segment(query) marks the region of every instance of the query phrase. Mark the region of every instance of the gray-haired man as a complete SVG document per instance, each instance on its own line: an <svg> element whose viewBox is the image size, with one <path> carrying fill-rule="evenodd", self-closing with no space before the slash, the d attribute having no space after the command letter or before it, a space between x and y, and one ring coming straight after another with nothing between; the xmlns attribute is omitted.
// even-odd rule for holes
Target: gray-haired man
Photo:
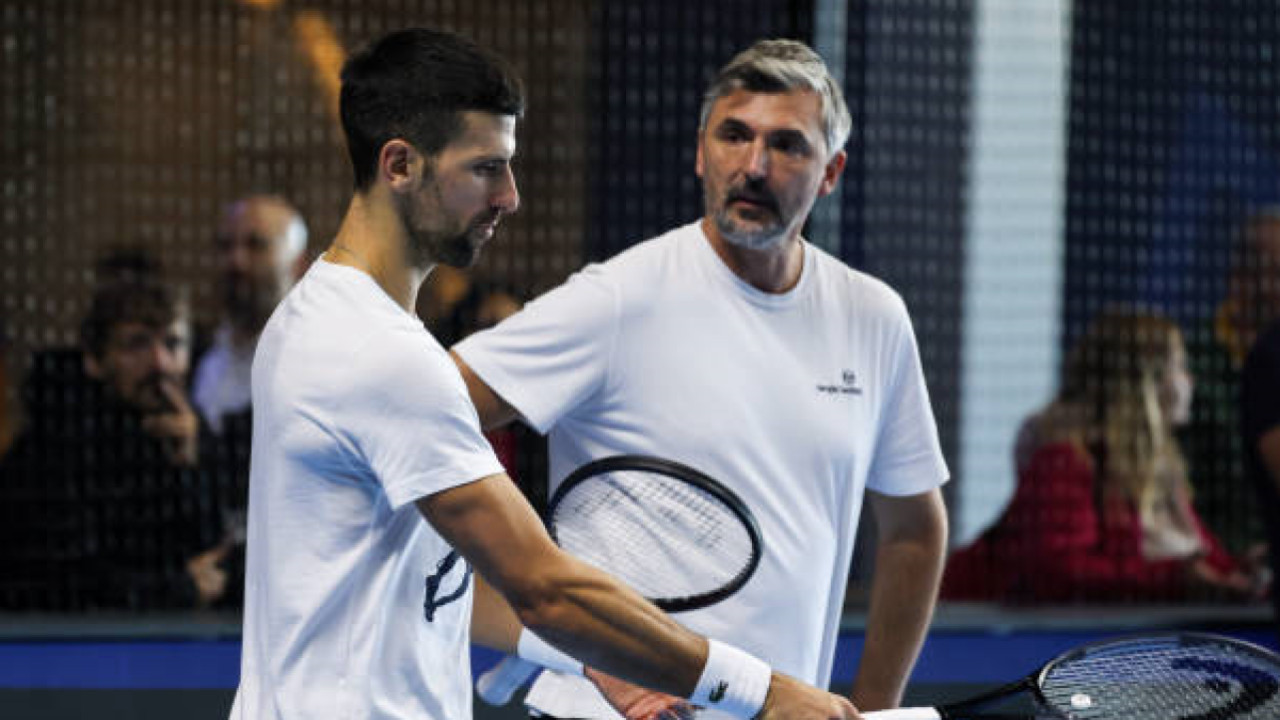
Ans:
<svg viewBox="0 0 1280 720"><path fill-rule="evenodd" d="M932 615L946 541L946 523L939 487L947 478L909 317L900 297L882 282L855 271L800 237L814 200L833 191L845 165L850 116L840 90L815 52L797 41L761 40L724 67L704 97L695 170L704 184L705 216L582 271L501 324L461 342L453 350L484 425L492 427L520 416L549 437L552 482L586 461L616 453L652 454L683 461L721 480L744 498L760 522L765 548L760 568L743 589L716 606L680 614L681 624L749 649L780 669L820 686L828 683L858 520L864 497L876 515L879 542L866 642L852 696L861 710L896 706ZM581 679L544 672L527 697L532 710L547 716L607 718L615 715Z"/></svg>

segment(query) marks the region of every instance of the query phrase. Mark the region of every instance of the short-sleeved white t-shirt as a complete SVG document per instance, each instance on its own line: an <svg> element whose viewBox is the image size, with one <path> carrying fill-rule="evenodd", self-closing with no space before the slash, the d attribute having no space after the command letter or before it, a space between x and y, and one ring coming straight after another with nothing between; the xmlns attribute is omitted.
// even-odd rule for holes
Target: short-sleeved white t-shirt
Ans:
<svg viewBox="0 0 1280 720"><path fill-rule="evenodd" d="M829 681L848 571L865 488L900 497L932 490L947 478L910 320L901 299L886 284L856 271L806 242L800 282L785 294L765 294L741 280L718 258L698 224L691 224L634 247L605 263L588 267L496 327L466 339L454 349L481 378L540 431L549 433L552 485L579 465L615 453L651 454L684 462L722 481L742 497L760 523L765 549L759 568L743 589L715 606L675 615L685 626L758 654L779 670L823 687ZM614 717L597 693L580 679L543 674L529 695L530 705L546 713L566 717Z"/></svg>
<svg viewBox="0 0 1280 720"><path fill-rule="evenodd" d="M231 717L235 719L318 718L425 718L451 720L470 717L469 629L472 587L470 566L421 517L414 500L502 471L484 436L462 380L447 354L416 319L399 307L365 273L319 260L277 308L260 339L253 369L254 416L241 679Z"/></svg>

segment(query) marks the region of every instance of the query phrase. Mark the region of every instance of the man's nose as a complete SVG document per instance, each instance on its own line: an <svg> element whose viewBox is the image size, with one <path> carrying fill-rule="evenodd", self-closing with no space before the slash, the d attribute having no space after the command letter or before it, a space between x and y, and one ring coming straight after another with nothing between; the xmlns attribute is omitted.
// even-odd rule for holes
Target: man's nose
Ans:
<svg viewBox="0 0 1280 720"><path fill-rule="evenodd" d="M228 268L239 273L244 273L248 271L251 265L250 252L247 244L239 242L232 242L226 251L226 260Z"/></svg>
<svg viewBox="0 0 1280 720"><path fill-rule="evenodd" d="M744 173L751 179L760 179L767 176L769 168L769 160L768 149L763 141L758 140L748 146L745 161Z"/></svg>
<svg viewBox="0 0 1280 720"><path fill-rule="evenodd" d="M520 204L520 197L513 171L508 167L501 182L502 184L493 201L493 206L507 214L515 213L518 209Z"/></svg>

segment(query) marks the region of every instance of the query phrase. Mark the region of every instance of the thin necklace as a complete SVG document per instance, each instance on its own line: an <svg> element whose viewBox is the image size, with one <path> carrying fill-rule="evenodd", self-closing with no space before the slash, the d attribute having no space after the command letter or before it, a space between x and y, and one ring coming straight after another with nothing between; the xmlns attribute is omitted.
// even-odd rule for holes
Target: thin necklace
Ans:
<svg viewBox="0 0 1280 720"><path fill-rule="evenodd" d="M333 249L341 251L350 256L359 266L363 270L367 273L372 274L372 270L370 264L358 253L339 242L336 241L332 243Z"/></svg>

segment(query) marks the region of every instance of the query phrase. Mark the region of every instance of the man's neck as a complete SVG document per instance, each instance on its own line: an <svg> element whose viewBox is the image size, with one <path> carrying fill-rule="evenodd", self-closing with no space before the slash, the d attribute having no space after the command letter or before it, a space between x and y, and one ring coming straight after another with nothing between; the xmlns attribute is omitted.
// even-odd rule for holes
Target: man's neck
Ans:
<svg viewBox="0 0 1280 720"><path fill-rule="evenodd" d="M327 261L355 268L367 274L399 305L412 315L415 311L417 293L431 268L419 268L410 263L406 253L407 237L404 227L385 199L381 200L358 193L353 199L334 239L324 256Z"/></svg>
<svg viewBox="0 0 1280 720"><path fill-rule="evenodd" d="M705 216L702 221L703 232L719 258L735 275L762 292L777 294L785 293L795 287L800 279L803 266L803 245L798 235L787 238L770 248L762 250L752 250L733 244L723 237L711 218Z"/></svg>

